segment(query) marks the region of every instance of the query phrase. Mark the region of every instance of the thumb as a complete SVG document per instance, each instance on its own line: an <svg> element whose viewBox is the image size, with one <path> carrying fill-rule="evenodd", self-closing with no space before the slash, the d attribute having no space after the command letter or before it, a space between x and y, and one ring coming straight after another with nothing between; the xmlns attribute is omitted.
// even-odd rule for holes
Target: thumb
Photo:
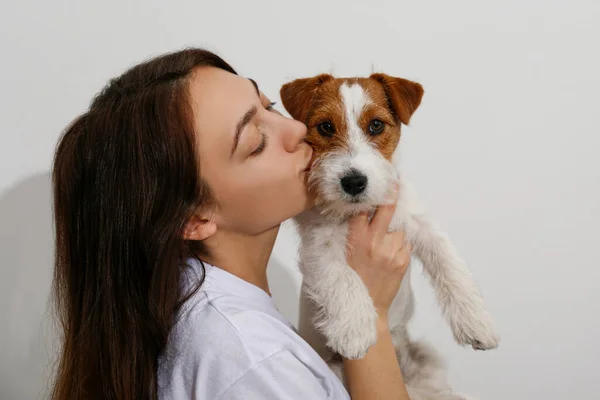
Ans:
<svg viewBox="0 0 600 400"><path fill-rule="evenodd" d="M349 218L348 223L349 233L355 232L368 229L369 223L368 211L363 211Z"/></svg>
<svg viewBox="0 0 600 400"><path fill-rule="evenodd" d="M354 247L359 239L365 235L368 230L369 224L368 212L365 211L353 216L348 219L348 231L346 239L346 257L350 256L354 252Z"/></svg>

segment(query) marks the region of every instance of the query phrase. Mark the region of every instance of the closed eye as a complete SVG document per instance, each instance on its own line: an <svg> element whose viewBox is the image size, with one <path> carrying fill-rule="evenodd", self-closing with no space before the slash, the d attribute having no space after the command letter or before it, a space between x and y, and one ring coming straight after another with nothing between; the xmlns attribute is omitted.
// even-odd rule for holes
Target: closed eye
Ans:
<svg viewBox="0 0 600 400"><path fill-rule="evenodd" d="M269 136L265 133L262 133L262 139L258 147L249 154L249 157L254 157L258 155L263 152L263 151L266 147L268 140ZM279 111L274 108L274 106L278 103L274 102L270 102L269 104L265 106L266 110L274 112L280 114Z"/></svg>
<svg viewBox="0 0 600 400"><path fill-rule="evenodd" d="M254 157L258 155L263 152L263 151L266 147L268 138L268 136L266 133L262 133L262 139L260 143L256 149L249 154L250 157Z"/></svg>

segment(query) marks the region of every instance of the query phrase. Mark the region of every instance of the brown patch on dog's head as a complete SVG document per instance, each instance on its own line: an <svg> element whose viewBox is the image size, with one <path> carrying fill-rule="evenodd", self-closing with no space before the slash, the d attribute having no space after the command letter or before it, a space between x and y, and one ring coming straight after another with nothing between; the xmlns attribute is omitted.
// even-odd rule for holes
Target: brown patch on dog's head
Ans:
<svg viewBox="0 0 600 400"><path fill-rule="evenodd" d="M423 95L423 87L419 84L402 78L398 78L380 73L376 73L367 78L362 77L348 78L335 78L328 74L321 74L314 77L297 79L283 85L280 91L280 97L285 108L293 118L305 123L308 129L307 140L314 147L316 158L321 152L350 147L348 125L356 122L368 140L376 146L386 159L390 160L400 138L400 124L408 124L412 115L419 105ZM340 89L344 83L348 86L355 84L360 85L368 101L354 117L348 115L348 105L344 103ZM373 133L372 127L384 126L381 132Z"/></svg>

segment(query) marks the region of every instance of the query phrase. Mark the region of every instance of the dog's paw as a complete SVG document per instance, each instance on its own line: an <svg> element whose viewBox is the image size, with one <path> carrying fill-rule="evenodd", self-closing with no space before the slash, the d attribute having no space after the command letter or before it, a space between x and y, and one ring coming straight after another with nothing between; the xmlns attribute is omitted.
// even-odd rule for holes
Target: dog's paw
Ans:
<svg viewBox="0 0 600 400"><path fill-rule="evenodd" d="M484 313L475 314L464 320L456 321L453 325L453 331L455 340L461 345L469 345L476 350L488 350L497 348L500 340L495 330L491 319L487 313L483 312Z"/></svg>
<svg viewBox="0 0 600 400"><path fill-rule="evenodd" d="M349 309L332 317L326 319L319 324L319 329L325 337L327 346L343 357L349 359L356 359L364 357L369 349L377 340L377 330L376 325L377 313L374 307L364 307L360 313L355 309Z"/></svg>
<svg viewBox="0 0 600 400"><path fill-rule="evenodd" d="M335 334L328 337L327 344L332 350L347 359L359 359L364 357L371 346L376 343L377 337L377 333L375 323L371 326L364 326L359 328L355 327L348 327L349 329L338 330Z"/></svg>
<svg viewBox="0 0 600 400"><path fill-rule="evenodd" d="M494 349L498 347L499 343L499 339L497 335L493 335L490 337L486 339L488 340L481 341L477 339L475 339L470 342L471 345L474 350L480 350L482 351Z"/></svg>

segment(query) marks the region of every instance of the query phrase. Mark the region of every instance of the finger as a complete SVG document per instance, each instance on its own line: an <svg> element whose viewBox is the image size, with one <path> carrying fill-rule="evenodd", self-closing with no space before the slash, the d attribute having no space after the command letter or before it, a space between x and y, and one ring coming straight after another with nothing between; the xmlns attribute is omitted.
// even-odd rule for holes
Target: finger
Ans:
<svg viewBox="0 0 600 400"><path fill-rule="evenodd" d="M400 256L402 261L401 261L405 268L410 264L412 255L410 246L406 246L402 251Z"/></svg>
<svg viewBox="0 0 600 400"><path fill-rule="evenodd" d="M406 268L410 264L411 258L411 249L410 245L408 245L397 251L395 255L395 259L396 263L397 266L402 268L402 269Z"/></svg>
<svg viewBox="0 0 600 400"><path fill-rule="evenodd" d="M412 245L409 243L404 242L401 248L398 248L398 254L402 253L404 254L408 254L408 255L412 254Z"/></svg>
<svg viewBox="0 0 600 400"><path fill-rule="evenodd" d="M406 244L402 249L401 251L407 259L410 259L412 255L413 248L412 244L408 243L406 243Z"/></svg>
<svg viewBox="0 0 600 400"><path fill-rule="evenodd" d="M405 231L399 230L388 234L393 242L394 242L398 250L400 250L407 246Z"/></svg>
<svg viewBox="0 0 600 400"><path fill-rule="evenodd" d="M368 218L368 211L364 211L360 213L349 218L348 225L349 235L353 235L357 233L357 232L361 232L365 230L368 226L369 221Z"/></svg>
<svg viewBox="0 0 600 400"><path fill-rule="evenodd" d="M346 238L346 255L348 256L352 254L354 250L354 246L360 238L365 236L364 234L368 227L368 212L362 212L349 218L348 223L348 230Z"/></svg>
<svg viewBox="0 0 600 400"><path fill-rule="evenodd" d="M387 233L388 228L394 213L396 209L397 204L398 190L394 188L392 196L392 200L391 204L379 206L376 211L370 223L370 226L374 234L383 234Z"/></svg>
<svg viewBox="0 0 600 400"><path fill-rule="evenodd" d="M383 202L383 205L389 205L397 203L399 190L400 189L400 185L398 181L393 181L389 188L389 192L387 193Z"/></svg>

